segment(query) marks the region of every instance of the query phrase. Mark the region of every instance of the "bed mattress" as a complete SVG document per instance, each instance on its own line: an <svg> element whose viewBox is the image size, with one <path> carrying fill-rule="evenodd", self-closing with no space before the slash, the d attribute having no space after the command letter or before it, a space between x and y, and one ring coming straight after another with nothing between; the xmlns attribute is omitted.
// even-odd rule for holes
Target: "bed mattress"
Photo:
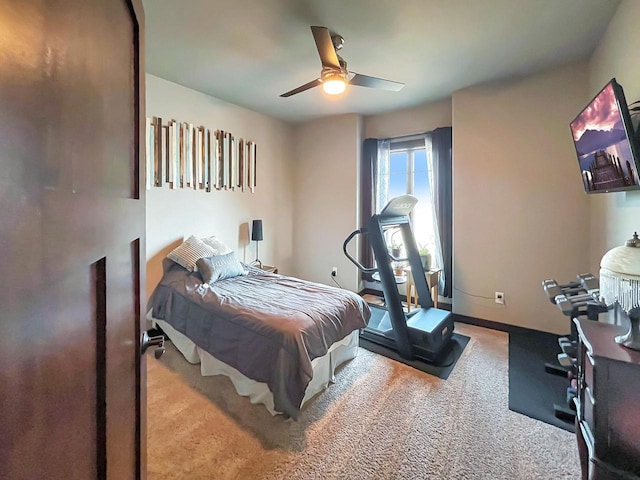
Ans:
<svg viewBox="0 0 640 480"><path fill-rule="evenodd" d="M147 318L155 325L159 326L188 362L194 364L200 364L201 375L205 376L216 375L223 375L229 378L238 394L249 397L251 403L264 405L271 415L277 415L283 413L276 410L273 395L266 383L257 382L247 377L231 366L217 359L197 345L166 322L154 318L148 313ZM301 408L305 405L306 402L322 391L335 380L335 371L340 365L358 356L359 332L355 331L343 339L333 344L325 355L312 360L313 376L306 389Z"/></svg>
<svg viewBox="0 0 640 480"><path fill-rule="evenodd" d="M371 314L369 307L363 299L352 292L324 285L250 268L247 275L218 281L211 285L204 283L197 272L190 272L170 261L159 284L154 291L148 304L153 318L166 322L175 330L191 340L198 348L256 382L266 384L273 395L275 410L297 418L308 385L314 374L312 364L314 359L325 356L333 344L342 340L353 332L365 327Z"/></svg>

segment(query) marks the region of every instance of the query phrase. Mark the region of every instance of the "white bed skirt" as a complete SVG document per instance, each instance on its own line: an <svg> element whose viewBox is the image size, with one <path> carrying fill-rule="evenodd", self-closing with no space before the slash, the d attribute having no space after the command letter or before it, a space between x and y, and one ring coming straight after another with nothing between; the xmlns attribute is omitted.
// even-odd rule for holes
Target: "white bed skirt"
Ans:
<svg viewBox="0 0 640 480"><path fill-rule="evenodd" d="M202 376L216 375L225 375L230 379L238 393L243 396L248 396L253 404L263 404L272 415L282 414L275 410L273 395L266 383L258 382L247 377L236 369L217 359L198 346L183 334L175 329L165 321L153 318L150 311L147 315L147 319L160 327L189 363L196 364L200 363ZM357 355L359 334L358 329L343 339L333 344L329 349L327 354L312 361L313 377L307 387L301 406L314 396L325 389L333 381L336 368L345 362L352 359Z"/></svg>

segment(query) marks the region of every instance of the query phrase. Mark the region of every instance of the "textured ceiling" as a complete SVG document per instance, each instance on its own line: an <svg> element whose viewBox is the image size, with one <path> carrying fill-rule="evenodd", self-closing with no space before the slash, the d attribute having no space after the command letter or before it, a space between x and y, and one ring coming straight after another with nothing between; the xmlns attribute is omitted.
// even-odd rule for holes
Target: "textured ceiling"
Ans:
<svg viewBox="0 0 640 480"><path fill-rule="evenodd" d="M233 103L291 122L340 113L372 114L426 103L449 97L453 91L486 81L529 74L561 64L589 58L619 4L619 0L248 0L144 0L146 20L146 68L149 73ZM339 97L328 97L319 87L285 99L280 94L317 78L321 67L309 25L325 26L346 38L342 53L351 71L407 83L401 92L389 92L360 87L348 87L347 92Z"/></svg>

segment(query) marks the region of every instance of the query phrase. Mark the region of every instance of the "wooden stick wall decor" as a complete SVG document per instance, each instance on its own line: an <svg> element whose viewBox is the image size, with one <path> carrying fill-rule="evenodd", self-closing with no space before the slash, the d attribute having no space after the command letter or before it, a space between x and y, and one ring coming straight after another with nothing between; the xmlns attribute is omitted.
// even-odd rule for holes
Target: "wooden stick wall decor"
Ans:
<svg viewBox="0 0 640 480"><path fill-rule="evenodd" d="M219 130L213 131L203 126L172 120L163 123L162 117L148 117L146 121L146 188L168 186L172 189L187 188L209 192L216 190L228 190L246 192L254 192L257 185L256 176L257 165L256 160L256 144L252 141L234 137L230 132Z"/></svg>

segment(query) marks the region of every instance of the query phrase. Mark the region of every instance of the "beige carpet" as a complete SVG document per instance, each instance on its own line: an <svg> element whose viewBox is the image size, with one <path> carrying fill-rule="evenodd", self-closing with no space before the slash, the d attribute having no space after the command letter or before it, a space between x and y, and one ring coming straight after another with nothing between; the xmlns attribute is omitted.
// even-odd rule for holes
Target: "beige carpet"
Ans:
<svg viewBox="0 0 640 480"><path fill-rule="evenodd" d="M305 406L298 422L270 416L262 406L250 404L247 399L236 394L230 382L224 377L200 377L198 366L188 365L171 344L162 360L148 360L148 479L505 479L548 479L579 478L579 466L574 435L567 432L508 410L508 338L504 333L463 325L456 325L457 331L472 338L449 379L444 381L361 349L358 356L339 371L336 382Z"/></svg>

